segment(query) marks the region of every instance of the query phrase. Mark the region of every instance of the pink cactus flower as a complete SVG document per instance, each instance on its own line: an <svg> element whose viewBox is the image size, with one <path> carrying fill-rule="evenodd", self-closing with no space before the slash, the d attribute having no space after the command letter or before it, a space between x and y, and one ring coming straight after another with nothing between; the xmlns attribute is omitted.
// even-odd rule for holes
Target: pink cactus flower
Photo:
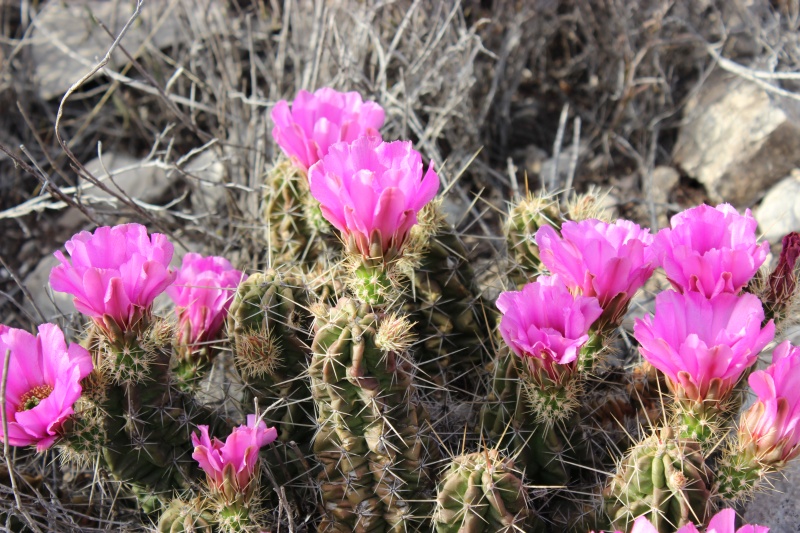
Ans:
<svg viewBox="0 0 800 533"><path fill-rule="evenodd" d="M619 220L612 224L592 219L577 222L566 221L561 228L562 240L551 226L543 226L538 230L535 239L540 251L540 259L550 271L561 276L564 282L573 290L580 290L584 295L596 297L605 311L609 321L615 323L619 321L627 308L628 302L653 273L655 266L649 250L653 237L648 231L627 220Z"/></svg>
<svg viewBox="0 0 800 533"><path fill-rule="evenodd" d="M112 227L99 227L91 234L85 231L77 234L64 245L71 257L68 261L60 250L53 255L62 263L52 269L50 276L52 289L74 295L75 308L82 313L91 317L102 327L107 327L106 316L119 328L124 331L132 329L141 318L149 313L153 300L174 281L176 274L168 269L173 253L173 246L163 234L148 235L146 228L139 224L125 224Z"/></svg>
<svg viewBox="0 0 800 533"><path fill-rule="evenodd" d="M753 525L744 525L736 531L735 524L736 515L734 509L723 509L716 514L710 521L704 533L769 533L769 527ZM658 533L658 531L645 516L640 516L635 520L630 533ZM690 523L676 530L676 533L700 533L694 524ZM614 533L623 533L619 531Z"/></svg>
<svg viewBox="0 0 800 533"><path fill-rule="evenodd" d="M769 244L765 242L758 244L756 240L757 223L748 209L742 217L730 204L722 204L714 208L704 205L689 209L672 217L671 228L661 230L657 235L653 244L653 252L673 286L679 291L697 291L710 298L723 292L738 293L751 279L764 261L769 251Z"/></svg>
<svg viewBox="0 0 800 533"><path fill-rule="evenodd" d="M306 171L328 153L330 147L337 142L351 142L362 136L380 136L378 131L383 124L385 116L384 110L374 102L363 102L359 93L355 92L342 93L330 88L320 88L312 94L304 90L299 92L292 105L291 112L287 101L279 101L272 110L271 115L275 126L272 132L273 138L287 156L299 167Z"/></svg>
<svg viewBox="0 0 800 533"><path fill-rule="evenodd" d="M168 287L166 291L175 304L179 322L178 335L180 344L187 346L194 346L214 339L223 326L227 311L232 301L237 286L247 277L235 269L227 259L214 256L204 257L195 253L188 253L184 257L174 284Z"/></svg>
<svg viewBox="0 0 800 533"><path fill-rule="evenodd" d="M555 365L574 365L581 349L589 339L588 331L593 322L603 313L596 298L572 294L558 276L539 276L536 282L525 285L521 291L509 291L501 293L497 300L497 306L503 315L499 327L501 335L509 347L520 357L532 359L546 371L551 379L558 380L558 370Z"/></svg>
<svg viewBox="0 0 800 533"><path fill-rule="evenodd" d="M787 340L774 349L772 363L767 369L754 372L749 376L748 382L758 397L758 401L743 415L740 427L740 442L744 442L763 463L774 464L787 461L800 455L800 347L794 347Z"/></svg>
<svg viewBox="0 0 800 533"><path fill-rule="evenodd" d="M376 137L362 137L350 144L340 143L332 146L328 154L309 170L310 193L320 202L323 216L342 233L350 249L355 249L365 257L372 258L379 252L386 256L389 249L399 253L412 227L417 222L417 212L435 196L440 182L431 162L423 178L423 164L420 154L412 148L412 143L399 141L387 143Z"/></svg>
<svg viewBox="0 0 800 533"><path fill-rule="evenodd" d="M277 430L266 426L265 422L257 419L255 415L247 415L247 424L235 428L223 444L219 439L209 437L207 425L197 425L201 435L192 434L191 439L195 448L192 456L206 473L209 486L223 496L229 503L243 498L247 501L255 488L251 482L257 466L259 450L277 438Z"/></svg>
<svg viewBox="0 0 800 533"><path fill-rule="evenodd" d="M92 359L87 350L77 344L72 344L67 348L63 333L56 324L43 324L38 327L38 335L34 336L26 331L0 325L0 383L4 380L3 369L6 352L9 356L5 404L5 412L8 424L8 444L14 446L36 445L37 451L42 451L50 447L58 437L64 422L74 413L73 406L81 396L82 388L80 383L93 369ZM0 441L5 442L6 437L0 424Z"/></svg>
<svg viewBox="0 0 800 533"><path fill-rule="evenodd" d="M647 361L665 374L671 387L692 401L724 399L746 369L755 363L759 353L773 338L775 330L772 320L763 328L764 311L758 298L750 294L737 295L724 293L709 299L697 292L680 293L673 291L665 291L656 296L655 315L636 320L634 327L634 335L641 345L640 352Z"/></svg>

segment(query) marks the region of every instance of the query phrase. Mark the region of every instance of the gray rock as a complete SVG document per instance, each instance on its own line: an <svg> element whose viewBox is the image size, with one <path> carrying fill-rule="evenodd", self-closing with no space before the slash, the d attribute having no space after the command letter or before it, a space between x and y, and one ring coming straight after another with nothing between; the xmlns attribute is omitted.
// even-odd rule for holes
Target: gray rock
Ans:
<svg viewBox="0 0 800 533"><path fill-rule="evenodd" d="M651 176L651 195L657 216L658 227L664 227L668 226L669 222L667 215L667 205L670 192L679 184L680 174L674 168L666 166L659 166L653 169Z"/></svg>
<svg viewBox="0 0 800 533"><path fill-rule="evenodd" d="M794 169L789 176L779 182L769 190L755 213L755 217L765 238L772 243L778 243L787 234L793 231L800 231L800 169Z"/></svg>
<svg viewBox="0 0 800 533"><path fill-rule="evenodd" d="M780 474L771 476L770 480L773 487L766 486L764 491L758 493L748 505L744 517L745 523L767 526L774 532L788 532L797 531L798 524L800 524L800 508L797 503L800 499L800 461L794 460L787 469Z"/></svg>
<svg viewBox="0 0 800 533"><path fill-rule="evenodd" d="M702 182L713 201L728 201L739 206L749 206L755 203L760 195L794 168L800 165L800 119L800 104L792 100L777 97L753 82L727 74L717 74L711 76L697 93L687 104L684 123L680 130L673 160L690 176Z"/></svg>
<svg viewBox="0 0 800 533"><path fill-rule="evenodd" d="M193 186L192 200L196 208L208 212L214 212L217 204L226 197L225 180L227 175L224 161L222 156L212 149L208 149L194 157L183 166L184 178Z"/></svg>
<svg viewBox="0 0 800 533"><path fill-rule="evenodd" d="M96 158L85 165L88 170L111 190L118 193L123 191L128 197L148 203L152 203L163 197L168 190L170 182L162 168L150 163L145 163L128 155L109 152L103 154L102 164L100 158ZM93 205L103 205L107 208L117 206L119 200L105 191L86 182L81 182L81 200L84 204ZM69 208L59 221L60 226L72 228L86 222L82 215L77 209Z"/></svg>
<svg viewBox="0 0 800 533"><path fill-rule="evenodd" d="M71 295L50 290L49 281L50 270L60 263L53 255L47 255L41 259L34 270L26 276L23 282L30 293L33 300L47 321L53 321L62 315L76 312L72 302L73 298ZM38 319L32 303L27 298L24 304L26 310Z"/></svg>
<svg viewBox="0 0 800 533"><path fill-rule="evenodd" d="M133 12L130 2L114 2L99 0L78 0L67 2L47 2L33 21L35 27L32 36L31 45L32 63L35 69L34 76L40 96L45 99L60 97L75 82L86 73L105 55L113 40L93 18L100 20L115 34L121 30ZM140 47L147 42L157 48L165 48L183 39L180 17L180 2L147 2L121 42L125 49L135 57ZM221 24L225 17L216 16L224 11L217 0L203 0L196 7L206 13L206 20ZM129 62L124 54L117 49L112 55L108 68L115 69Z"/></svg>

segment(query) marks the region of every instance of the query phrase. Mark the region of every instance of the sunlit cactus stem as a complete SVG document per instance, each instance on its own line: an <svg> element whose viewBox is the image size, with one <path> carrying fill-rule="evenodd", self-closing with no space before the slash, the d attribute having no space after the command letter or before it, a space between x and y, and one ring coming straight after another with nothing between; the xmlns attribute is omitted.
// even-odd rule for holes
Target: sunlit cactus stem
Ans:
<svg viewBox="0 0 800 533"><path fill-rule="evenodd" d="M416 531L430 514L429 493L432 483L429 461L436 451L436 444L428 434L429 420L425 409L416 402L412 380L412 367L406 352L410 344L410 323L399 317L374 313L369 306L350 299L343 299L316 320L312 362L309 369L320 428L314 440L314 451L323 468L318 477L326 513L318 529L323 532L372 531L374 527L386 531Z"/></svg>
<svg viewBox="0 0 800 533"><path fill-rule="evenodd" d="M532 531L527 494L519 473L514 470L514 462L504 457L495 450L487 450L453 458L438 487L436 507L433 517L434 525L437 533L511 533L519 531Z"/></svg>
<svg viewBox="0 0 800 533"><path fill-rule="evenodd" d="M518 288L535 278L544 268L539 255L539 249L534 238L540 227L547 225L560 230L561 217L557 198L543 195L533 195L529 194L511 206L504 228L509 256L512 261L512 268L508 274Z"/></svg>
<svg viewBox="0 0 800 533"><path fill-rule="evenodd" d="M674 430L668 427L660 430L659 434L650 436L632 448L604 490L605 507L612 529L628 530L638 516L646 516L659 533L672 533L688 523L704 523L709 512L713 474L706 464L702 449L696 441L676 438Z"/></svg>
<svg viewBox="0 0 800 533"><path fill-rule="evenodd" d="M272 265L290 261L312 262L326 254L328 248L325 236L330 233L330 226L322 216L318 205L310 194L306 172L285 158L281 158L270 170L265 181L264 194L262 211L265 224L266 237Z"/></svg>

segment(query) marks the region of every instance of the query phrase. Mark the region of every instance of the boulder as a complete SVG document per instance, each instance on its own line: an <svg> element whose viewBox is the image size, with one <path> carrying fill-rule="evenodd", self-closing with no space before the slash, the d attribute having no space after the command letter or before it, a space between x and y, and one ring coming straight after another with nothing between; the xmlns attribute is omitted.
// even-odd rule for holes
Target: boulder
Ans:
<svg viewBox="0 0 800 533"><path fill-rule="evenodd" d="M800 231L800 169L794 169L789 176L785 178L772 187L766 195L755 213L755 217L758 222L760 230L765 238L774 244L779 243L786 234L795 231Z"/></svg>
<svg viewBox="0 0 800 533"><path fill-rule="evenodd" d="M683 124L680 130L674 153L674 161L689 176L694 178L704 185L711 199L716 202L727 201L739 207L751 207L767 189L800 164L800 102L776 96L754 82L725 73L716 73L709 78L687 104Z"/></svg>

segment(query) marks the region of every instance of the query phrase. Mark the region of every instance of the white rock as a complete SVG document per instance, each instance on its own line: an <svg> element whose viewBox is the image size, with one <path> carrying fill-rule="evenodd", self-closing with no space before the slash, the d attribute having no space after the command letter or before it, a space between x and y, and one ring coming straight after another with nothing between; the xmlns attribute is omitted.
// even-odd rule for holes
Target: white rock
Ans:
<svg viewBox="0 0 800 533"><path fill-rule="evenodd" d="M800 124L796 119L800 114L800 104L793 100L777 97L755 83L727 74L717 74L711 76L686 106L684 123L680 130L673 160L689 175L703 184L713 201L728 201L739 206L751 206L764 191L800 164Z"/></svg>
<svg viewBox="0 0 800 533"><path fill-rule="evenodd" d="M785 235L793 231L800 231L800 169L794 169L790 175L772 187L766 195L755 213L755 217L758 222L760 230L766 239L773 243L780 242Z"/></svg>

